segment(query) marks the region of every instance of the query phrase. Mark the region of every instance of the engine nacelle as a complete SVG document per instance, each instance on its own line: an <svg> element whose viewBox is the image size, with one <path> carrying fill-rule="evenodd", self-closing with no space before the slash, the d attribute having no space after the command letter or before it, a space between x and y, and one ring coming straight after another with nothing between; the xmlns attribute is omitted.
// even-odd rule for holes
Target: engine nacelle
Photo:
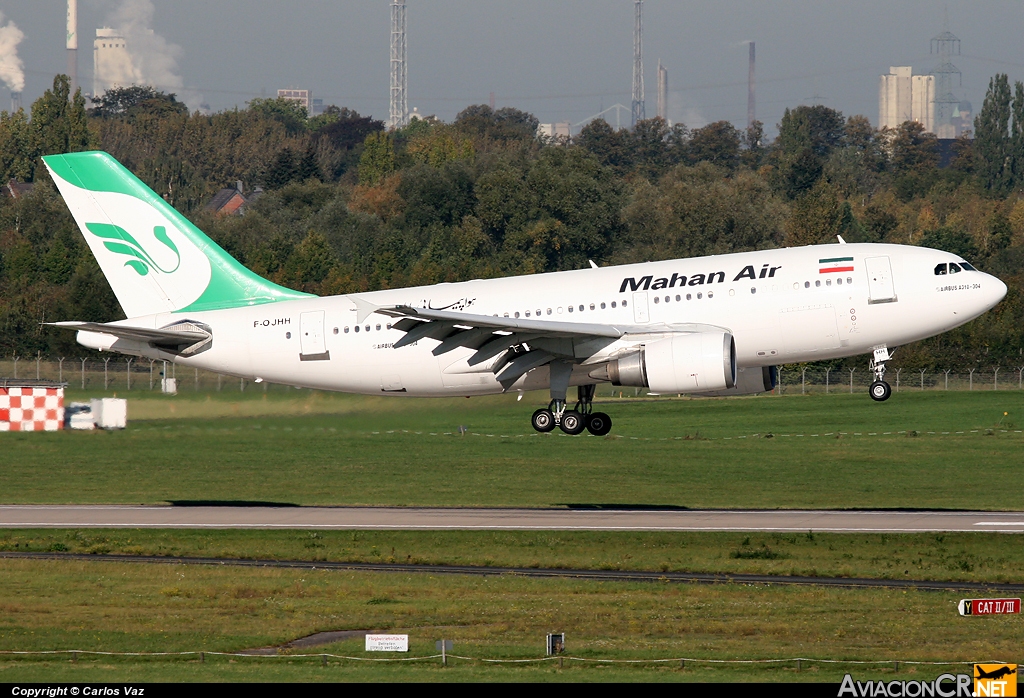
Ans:
<svg viewBox="0 0 1024 698"><path fill-rule="evenodd" d="M744 395L770 392L778 383L778 369L775 365L765 367L750 367L738 369L736 384L733 388L724 390L698 392L693 395L710 397Z"/></svg>
<svg viewBox="0 0 1024 698"><path fill-rule="evenodd" d="M615 385L646 387L657 393L690 393L726 390L735 387L737 374L735 342L730 332L703 332L673 336L644 345L637 351L610 362L589 374L592 378L609 381Z"/></svg>

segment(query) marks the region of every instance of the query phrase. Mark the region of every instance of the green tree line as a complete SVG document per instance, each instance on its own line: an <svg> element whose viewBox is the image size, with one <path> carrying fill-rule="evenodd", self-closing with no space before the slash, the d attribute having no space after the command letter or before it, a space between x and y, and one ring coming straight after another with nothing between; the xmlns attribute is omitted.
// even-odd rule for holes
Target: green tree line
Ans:
<svg viewBox="0 0 1024 698"><path fill-rule="evenodd" d="M917 244L954 251L1007 282L1010 295L994 311L956 331L903 349L896 357L907 366L940 367L1023 363L1024 151L1024 85L1012 95L1005 75L994 76L975 126L977 136L943 144L914 121L878 131L864 118L817 105L787 108L771 141L759 122L743 131L724 121L693 128L652 118L620 131L597 119L570 140L538 138L536 117L515 108L467 107L449 124L428 116L389 132L380 121L334 105L312 118L295 102L268 98L214 114L192 113L174 96L143 85L111 90L87 106L62 75L28 112L0 113L0 181L32 182L30 194L0 197L0 354L84 355L71 334L54 331L40 323L66 319L106 321L124 317L39 159L46 154L98 148L108 151L249 268L283 285L323 295L585 267L590 259L603 265L836 241ZM265 191L238 216L217 215L205 207L213 194L238 180Z"/></svg>

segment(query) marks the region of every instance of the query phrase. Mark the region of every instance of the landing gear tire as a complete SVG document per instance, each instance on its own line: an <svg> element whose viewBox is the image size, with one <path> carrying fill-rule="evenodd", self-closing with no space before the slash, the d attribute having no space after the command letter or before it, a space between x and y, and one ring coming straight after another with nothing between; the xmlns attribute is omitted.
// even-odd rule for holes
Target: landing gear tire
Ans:
<svg viewBox="0 0 1024 698"><path fill-rule="evenodd" d="M601 412L597 412L589 415L586 426L587 430L594 436L605 436L610 432L612 425L612 419L605 413Z"/></svg>
<svg viewBox="0 0 1024 698"><path fill-rule="evenodd" d="M582 433L586 428L586 421L581 413L574 411L566 411L562 416L559 427L568 435L577 435Z"/></svg>
<svg viewBox="0 0 1024 698"><path fill-rule="evenodd" d="M554 415L552 411L547 409L539 409L532 414L531 422L533 427L537 432L546 433L552 431L556 425Z"/></svg>
<svg viewBox="0 0 1024 698"><path fill-rule="evenodd" d="M890 386L886 381L877 380L872 383L869 389L870 397L875 401L881 402L887 400L890 396L892 391Z"/></svg>

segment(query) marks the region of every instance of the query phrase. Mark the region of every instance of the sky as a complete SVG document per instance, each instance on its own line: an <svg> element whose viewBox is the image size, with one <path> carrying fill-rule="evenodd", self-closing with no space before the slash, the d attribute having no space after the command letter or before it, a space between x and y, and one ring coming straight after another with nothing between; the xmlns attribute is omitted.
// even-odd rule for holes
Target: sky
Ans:
<svg viewBox="0 0 1024 698"><path fill-rule="evenodd" d="M979 109L991 75L1006 71L1012 80L1024 80L1021 30L1024 25L1024 4L1017 0L843 0L716 1L644 0L644 58L647 116L656 114L656 68L660 60L669 72L669 118L695 128L720 119L746 126L747 41L757 42L757 116L772 134L786 107L819 103L844 112L878 118L878 77L892 65L912 65L916 74L929 72L939 62L928 41L947 26L961 41L961 55L953 60L963 73L959 95ZM387 0L79 0L79 77L84 90L91 86L94 29L126 18L155 32L146 49L164 54L148 57L165 90L182 94L193 108L206 103L214 110L231 108L286 87L309 88L319 99L385 120L388 114L390 8ZM407 0L408 102L422 114L450 120L467 105L485 103L494 91L497 107L512 106L534 113L542 122L580 122L617 103L630 104L633 54L633 0ZM1 23L14 22L24 35L17 49L25 74L24 103L26 107L50 85L55 74L66 71L65 0L0 0ZM8 108L8 87L0 82L0 109Z"/></svg>

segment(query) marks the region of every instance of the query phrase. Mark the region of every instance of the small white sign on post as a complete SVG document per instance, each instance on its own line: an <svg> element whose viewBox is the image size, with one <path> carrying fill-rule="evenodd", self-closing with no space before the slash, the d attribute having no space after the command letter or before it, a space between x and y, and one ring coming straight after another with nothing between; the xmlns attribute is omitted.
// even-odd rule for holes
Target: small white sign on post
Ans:
<svg viewBox="0 0 1024 698"><path fill-rule="evenodd" d="M409 652L409 635L377 634L367 634L365 637L365 651L404 652Z"/></svg>

